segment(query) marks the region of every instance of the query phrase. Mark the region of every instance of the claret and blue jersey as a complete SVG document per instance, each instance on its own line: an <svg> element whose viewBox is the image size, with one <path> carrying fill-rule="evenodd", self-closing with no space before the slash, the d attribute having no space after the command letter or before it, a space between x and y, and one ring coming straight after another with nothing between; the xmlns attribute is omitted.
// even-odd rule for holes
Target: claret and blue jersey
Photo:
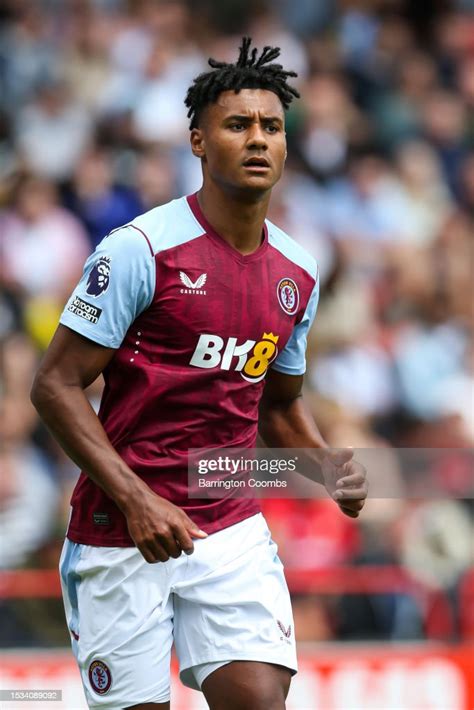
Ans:
<svg viewBox="0 0 474 710"><path fill-rule="evenodd" d="M61 323L100 345L118 350L104 372L105 387L98 415L111 442L123 459L155 492L179 506L206 532L216 532L258 512L257 502L248 499L190 500L187 496L187 453L190 448L254 447L257 435L258 408L268 367L290 375L302 375L305 370L306 338L317 308L319 286L316 262L295 242L269 221L265 222L262 245L250 255L242 255L217 234L207 222L194 196L180 198L150 211L107 236L85 264L83 276L63 311ZM132 546L124 516L99 487L83 471L74 492L68 537L79 543L112 546Z"/></svg>

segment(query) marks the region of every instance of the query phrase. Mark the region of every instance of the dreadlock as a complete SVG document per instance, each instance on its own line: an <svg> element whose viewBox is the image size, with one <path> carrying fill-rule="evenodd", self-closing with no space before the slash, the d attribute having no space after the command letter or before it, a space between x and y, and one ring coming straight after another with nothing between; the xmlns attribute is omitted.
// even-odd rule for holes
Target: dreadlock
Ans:
<svg viewBox="0 0 474 710"><path fill-rule="evenodd" d="M202 111L207 105L215 103L221 92L232 90L237 94L244 88L269 90L276 93L286 111L294 97L299 97L298 91L287 83L287 78L298 76L294 71L285 71L280 64L270 63L280 55L280 48L276 47L265 46L257 60L257 48L250 49L252 41L250 37L244 37L240 47L238 60L235 64L222 62L209 58L208 62L214 71L203 72L199 75L188 90L185 100L185 104L188 109L188 118L190 118L190 129L197 127Z"/></svg>

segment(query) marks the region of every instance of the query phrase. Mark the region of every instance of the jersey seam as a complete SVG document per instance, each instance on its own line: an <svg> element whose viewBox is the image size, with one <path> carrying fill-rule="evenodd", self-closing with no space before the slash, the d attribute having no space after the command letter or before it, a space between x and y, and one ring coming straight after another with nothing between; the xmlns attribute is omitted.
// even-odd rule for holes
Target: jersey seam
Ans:
<svg viewBox="0 0 474 710"><path fill-rule="evenodd" d="M162 249L157 250L154 255L155 260L160 257L163 253L171 251L171 250L180 248L197 239L208 236L206 232L201 232L200 234L189 238L182 242ZM202 230L202 225L200 229Z"/></svg>
<svg viewBox="0 0 474 710"><path fill-rule="evenodd" d="M316 275L314 276L306 267L302 266L293 260L284 253L276 246L271 242L269 237L269 246L277 251L285 260L289 262L295 267L299 269L309 276L310 279L314 281L312 288L312 291L318 280L319 272L319 266L315 261L316 267Z"/></svg>
<svg viewBox="0 0 474 710"><path fill-rule="evenodd" d="M59 323L85 338L101 346L117 350L121 347L121 343L118 345L113 345L109 342L105 342L105 338L101 338L97 331L91 332L90 338L87 330L87 334L81 330L79 330L72 325L68 322L64 322L69 320L67 314L63 313L59 319Z"/></svg>
<svg viewBox="0 0 474 710"><path fill-rule="evenodd" d="M94 533L90 534L82 532L77 528L69 524L67 531L66 536L70 541L82 545L129 548L136 546L130 536L123 535L121 536L106 536L102 537L100 533L98 534ZM252 505L252 508L247 508L244 517L240 518L240 514L237 516L239 519L223 527L219 527L223 519L210 521L204 524L210 530L209 534L221 531L250 518L261 512L260 506L256 500L248 499L248 503ZM224 516L224 520L229 517L232 519L234 515L234 510ZM73 539L69 536L71 535L78 539ZM216 531L214 528L217 525L219 526ZM83 541L78 541L80 537Z"/></svg>
<svg viewBox="0 0 474 710"><path fill-rule="evenodd" d="M183 199L186 205L188 210L197 226L199 226L202 231L203 227L203 226L199 221L194 213L192 208L187 198L189 196L184 196ZM208 233L204 231L203 235Z"/></svg>
<svg viewBox="0 0 474 710"><path fill-rule="evenodd" d="M293 374L297 376L300 375L304 375L306 371L306 367L301 373L299 368L292 368L291 366L281 365L276 362L271 365L271 368L283 374Z"/></svg>
<svg viewBox="0 0 474 710"><path fill-rule="evenodd" d="M107 239L115 233L123 229L126 229L130 227L135 229L140 232L145 239L151 252L151 256L154 257L155 255L149 238L143 230L132 223L128 223L112 230L107 234L105 238Z"/></svg>
<svg viewBox="0 0 474 710"><path fill-rule="evenodd" d="M302 322L305 315L307 311L312 298L314 294L315 289L318 283L319 270L319 266L318 268L316 280L314 283L307 302L306 305L305 309L301 317L296 323L296 325L298 325Z"/></svg>
<svg viewBox="0 0 474 710"><path fill-rule="evenodd" d="M197 225L204 231L201 236L205 236L212 244L222 250L235 261L241 265L246 265L251 262L256 261L264 257L270 245L269 238L269 230L265 219L263 227L264 241L255 251L248 255L242 254L225 241L207 221L203 214L204 225L195 213L189 199L195 197L197 193L186 196L185 199L188 209Z"/></svg>
<svg viewBox="0 0 474 710"><path fill-rule="evenodd" d="M115 232L121 229L132 228L139 232L143 236L146 241L149 248L154 265L155 269L155 281L152 295L149 301L145 307L137 315L134 320L141 316L144 312L150 308L154 301L156 296L157 290L157 278L156 257L158 252L154 253L151 243L151 241L147 235L143 230L132 223L129 223L112 231L106 236L111 236ZM129 327L133 324L131 323Z"/></svg>
<svg viewBox="0 0 474 710"><path fill-rule="evenodd" d="M139 232L145 239L147 243L150 250L151 255L154 259L155 256L155 252L153 250L150 240L146 234L143 230L132 223L126 226L128 226L133 228Z"/></svg>

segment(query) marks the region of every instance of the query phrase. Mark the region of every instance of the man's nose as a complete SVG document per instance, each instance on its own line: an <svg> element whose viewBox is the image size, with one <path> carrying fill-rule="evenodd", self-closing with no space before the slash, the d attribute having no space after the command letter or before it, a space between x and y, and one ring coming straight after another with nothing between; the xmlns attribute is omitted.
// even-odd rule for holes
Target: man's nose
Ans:
<svg viewBox="0 0 474 710"><path fill-rule="evenodd" d="M252 124L247 143L247 147L253 149L257 148L261 150L266 150L268 146L267 140L267 136L263 128L260 124L256 123Z"/></svg>

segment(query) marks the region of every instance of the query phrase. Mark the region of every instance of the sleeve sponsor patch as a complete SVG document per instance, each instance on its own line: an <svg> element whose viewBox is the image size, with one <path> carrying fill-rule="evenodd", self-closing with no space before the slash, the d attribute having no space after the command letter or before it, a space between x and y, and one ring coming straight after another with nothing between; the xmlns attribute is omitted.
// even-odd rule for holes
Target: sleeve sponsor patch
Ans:
<svg viewBox="0 0 474 710"><path fill-rule="evenodd" d="M67 310L93 324L97 324L102 313L102 309L92 305L75 295Z"/></svg>

